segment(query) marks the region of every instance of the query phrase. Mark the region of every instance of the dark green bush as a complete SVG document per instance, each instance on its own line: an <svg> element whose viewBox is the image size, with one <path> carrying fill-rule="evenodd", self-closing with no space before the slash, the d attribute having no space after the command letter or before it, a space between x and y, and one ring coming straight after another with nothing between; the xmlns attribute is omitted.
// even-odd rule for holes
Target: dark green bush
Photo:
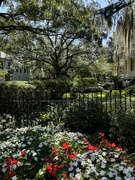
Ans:
<svg viewBox="0 0 135 180"><path fill-rule="evenodd" d="M110 126L111 126L110 131L110 139L120 145L125 149L127 149L131 152L135 152L135 121L135 113L128 112L124 112L120 111L122 112L117 112L112 114L112 116Z"/></svg>
<svg viewBox="0 0 135 180"><path fill-rule="evenodd" d="M70 90L70 83L69 79L65 78L61 79L54 79L42 80L38 80L32 81L29 83L33 85L37 88L35 89L41 91L39 92L44 92L46 89L47 93L47 96L52 99L61 99L64 93Z"/></svg>
<svg viewBox="0 0 135 180"><path fill-rule="evenodd" d="M0 93L4 94L3 95L3 97L5 93L10 92L10 94L8 94L12 97L17 91L18 95L19 93L21 94L22 92L26 92L27 90L27 92L35 90L36 87L33 85L29 84L29 82L25 81L8 81L4 82L1 82L0 85Z"/></svg>
<svg viewBox="0 0 135 180"><path fill-rule="evenodd" d="M113 84L111 82L107 82L103 84L103 88L106 89L113 89Z"/></svg>
<svg viewBox="0 0 135 180"><path fill-rule="evenodd" d="M98 132L105 132L106 136L108 135L109 125L110 122L108 121L110 120L109 115L105 112L102 111L102 107L99 106L96 102L88 101L83 101L83 100L79 102L74 102L68 107L64 110L64 113L62 118L64 123L65 123L65 128L70 130L73 131L77 131L86 134L94 134Z"/></svg>
<svg viewBox="0 0 135 180"><path fill-rule="evenodd" d="M72 86L73 89L78 88L82 88L94 86L96 84L97 80L96 78L88 77L87 78L85 77L86 78L75 77L73 81L73 88Z"/></svg>

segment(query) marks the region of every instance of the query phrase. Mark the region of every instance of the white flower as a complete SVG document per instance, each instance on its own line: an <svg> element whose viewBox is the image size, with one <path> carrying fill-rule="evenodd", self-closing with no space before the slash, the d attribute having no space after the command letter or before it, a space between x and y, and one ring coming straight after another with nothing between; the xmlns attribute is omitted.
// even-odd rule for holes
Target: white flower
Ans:
<svg viewBox="0 0 135 180"><path fill-rule="evenodd" d="M95 157L94 153L89 156L91 156L91 160L94 161L95 159Z"/></svg>
<svg viewBox="0 0 135 180"><path fill-rule="evenodd" d="M74 173L70 173L69 176L70 177L74 178L72 177L74 177Z"/></svg>
<svg viewBox="0 0 135 180"><path fill-rule="evenodd" d="M102 156L106 156L106 152L104 152L103 151Z"/></svg>
<svg viewBox="0 0 135 180"><path fill-rule="evenodd" d="M39 147L42 148L43 146L42 142L40 142Z"/></svg>
<svg viewBox="0 0 135 180"><path fill-rule="evenodd" d="M33 138L31 137L28 139L31 141L33 141Z"/></svg>
<svg viewBox="0 0 135 180"><path fill-rule="evenodd" d="M34 160L37 161L39 159L36 157L34 157Z"/></svg>
<svg viewBox="0 0 135 180"><path fill-rule="evenodd" d="M3 167L2 169L2 173L3 171L5 173L7 169L8 168Z"/></svg>
<svg viewBox="0 0 135 180"><path fill-rule="evenodd" d="M23 147L26 147L26 145L24 144L20 145Z"/></svg>
<svg viewBox="0 0 135 180"><path fill-rule="evenodd" d="M84 161L82 161L81 164L84 168L86 166L86 162Z"/></svg>
<svg viewBox="0 0 135 180"><path fill-rule="evenodd" d="M54 160L58 160L58 156L56 156L55 155Z"/></svg>
<svg viewBox="0 0 135 180"><path fill-rule="evenodd" d="M12 165L12 167L15 171L17 167L17 165L13 164L15 165Z"/></svg>
<svg viewBox="0 0 135 180"><path fill-rule="evenodd" d="M72 171L73 169L72 165L71 167L68 168L69 171Z"/></svg>
<svg viewBox="0 0 135 180"><path fill-rule="evenodd" d="M77 167L78 166L78 162L74 162L73 165L73 166Z"/></svg>
<svg viewBox="0 0 135 180"><path fill-rule="evenodd" d="M128 167L128 171L130 172L134 172L134 168L132 167Z"/></svg>
<svg viewBox="0 0 135 180"><path fill-rule="evenodd" d="M102 162L101 164L101 168L104 168L102 169L106 168L106 164Z"/></svg>
<svg viewBox="0 0 135 180"><path fill-rule="evenodd" d="M26 140L25 139L24 135L23 137L22 135L20 139L22 140L20 141L22 141Z"/></svg>
<svg viewBox="0 0 135 180"><path fill-rule="evenodd" d="M84 177L89 178L89 173L85 172L87 173L84 173Z"/></svg>
<svg viewBox="0 0 135 180"><path fill-rule="evenodd" d="M81 180L81 174L77 173L75 176L75 177L77 180Z"/></svg>
<svg viewBox="0 0 135 180"><path fill-rule="evenodd" d="M121 171L125 168L123 166L119 166L119 171Z"/></svg>
<svg viewBox="0 0 135 180"><path fill-rule="evenodd" d="M110 162L115 162L115 159L114 158L110 158Z"/></svg>
<svg viewBox="0 0 135 180"><path fill-rule="evenodd" d="M18 177L14 176L13 175L12 180L17 180L17 178Z"/></svg>
<svg viewBox="0 0 135 180"><path fill-rule="evenodd" d="M106 172L102 170L101 169L100 175L103 176L104 176Z"/></svg>
<svg viewBox="0 0 135 180"><path fill-rule="evenodd" d="M74 163L72 162L69 163L70 166L74 166Z"/></svg>
<svg viewBox="0 0 135 180"><path fill-rule="evenodd" d="M111 179L114 175L114 173L110 172L109 171L108 175Z"/></svg>
<svg viewBox="0 0 135 180"><path fill-rule="evenodd" d="M81 169L77 168L76 171L77 172L81 172Z"/></svg>
<svg viewBox="0 0 135 180"><path fill-rule="evenodd" d="M29 141L26 143L30 145L32 143Z"/></svg>
<svg viewBox="0 0 135 180"><path fill-rule="evenodd" d="M116 179L114 180L121 180L122 178L118 176L114 178Z"/></svg>

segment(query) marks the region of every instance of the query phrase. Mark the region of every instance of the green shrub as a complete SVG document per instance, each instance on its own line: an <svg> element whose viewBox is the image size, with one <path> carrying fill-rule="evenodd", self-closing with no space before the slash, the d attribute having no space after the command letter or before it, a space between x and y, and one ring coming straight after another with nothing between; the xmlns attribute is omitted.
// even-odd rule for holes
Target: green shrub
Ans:
<svg viewBox="0 0 135 180"><path fill-rule="evenodd" d="M111 82L107 82L103 84L103 88L106 89L112 89L113 88L113 84Z"/></svg>
<svg viewBox="0 0 135 180"><path fill-rule="evenodd" d="M52 99L61 99L64 93L70 90L70 81L66 78L62 78L64 79L53 79L43 80L39 80L31 81L30 84L34 85L36 88L37 91L38 89L41 93L43 90L43 93L46 89L47 93L47 97L51 98Z"/></svg>
<svg viewBox="0 0 135 180"><path fill-rule="evenodd" d="M110 138L118 144L122 146L124 149L128 149L131 152L135 152L135 121L135 114L130 112L115 112L117 113L113 113L112 116L110 126Z"/></svg>
<svg viewBox="0 0 135 180"><path fill-rule="evenodd" d="M20 93L19 92L27 91L31 91L35 89L35 86L30 84L28 83L30 82L24 81L8 81L6 82L1 82L0 85L0 89L2 92L3 93L7 92L8 91L11 93L9 94L16 92Z"/></svg>
<svg viewBox="0 0 135 180"><path fill-rule="evenodd" d="M94 86L97 81L97 79L95 78L89 77L85 78L75 77L73 83L73 89L78 88L78 87L81 88L89 87Z"/></svg>
<svg viewBox="0 0 135 180"><path fill-rule="evenodd" d="M108 135L109 125L109 115L105 112L103 112L102 107L99 106L96 102L88 101L83 101L83 100L79 102L74 102L65 109L64 112L62 119L65 124L65 128L75 132L77 131L86 134L94 134L98 132L105 132L106 135Z"/></svg>

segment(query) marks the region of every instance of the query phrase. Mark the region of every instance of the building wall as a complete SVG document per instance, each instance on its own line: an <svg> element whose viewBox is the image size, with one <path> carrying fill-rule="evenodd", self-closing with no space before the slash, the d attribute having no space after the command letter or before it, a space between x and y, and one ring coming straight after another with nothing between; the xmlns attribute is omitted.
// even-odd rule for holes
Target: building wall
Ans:
<svg viewBox="0 0 135 180"><path fill-rule="evenodd" d="M4 69L9 70L11 69L12 61L13 60L5 59L3 61L3 70L6 70Z"/></svg>
<svg viewBox="0 0 135 180"><path fill-rule="evenodd" d="M30 78L30 69L28 68L16 68L13 73L11 80L17 80L24 81L28 81Z"/></svg>

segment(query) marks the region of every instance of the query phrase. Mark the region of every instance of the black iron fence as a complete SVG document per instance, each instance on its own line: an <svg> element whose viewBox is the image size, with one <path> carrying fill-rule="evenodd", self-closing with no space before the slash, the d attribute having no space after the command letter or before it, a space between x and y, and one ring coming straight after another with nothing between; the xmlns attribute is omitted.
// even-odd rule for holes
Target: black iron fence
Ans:
<svg viewBox="0 0 135 180"><path fill-rule="evenodd" d="M44 125L46 117L54 119L59 118L64 110L74 104L74 108L84 106L88 107L90 106L94 108L98 106L100 111L105 111L109 113L113 113L117 111L131 112L135 113L135 95L129 91L116 90L104 91L93 91L89 92L81 91L74 91L66 93L44 90L46 91L18 92L0 92L0 129L4 129L8 127L13 127L32 126L40 124Z"/></svg>

